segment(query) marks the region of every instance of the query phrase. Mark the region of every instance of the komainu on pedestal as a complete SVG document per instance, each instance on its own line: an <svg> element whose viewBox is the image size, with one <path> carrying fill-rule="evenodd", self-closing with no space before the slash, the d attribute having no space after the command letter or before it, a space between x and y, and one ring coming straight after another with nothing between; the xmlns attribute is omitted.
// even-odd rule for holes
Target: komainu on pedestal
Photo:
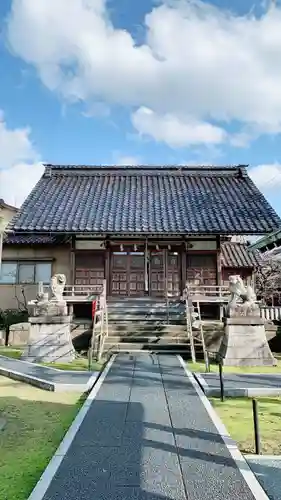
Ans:
<svg viewBox="0 0 281 500"><path fill-rule="evenodd" d="M230 299L225 309L224 326L224 334L220 348L218 358L225 366L275 366L277 362L271 351L267 341L265 329L265 320L260 317L260 310L255 293L252 287L244 284L242 278L238 275L229 276L229 285Z"/></svg>
<svg viewBox="0 0 281 500"><path fill-rule="evenodd" d="M64 274L56 274L51 279L50 287L51 295L49 299L49 293L44 291L42 285L35 301L31 301L28 305L30 314L29 319L29 338L28 343L21 359L33 362L43 362L47 363L54 362L61 363L70 362L75 359L75 351L72 343L71 332L71 322L72 318L67 314L67 304L63 296L66 279Z"/></svg>

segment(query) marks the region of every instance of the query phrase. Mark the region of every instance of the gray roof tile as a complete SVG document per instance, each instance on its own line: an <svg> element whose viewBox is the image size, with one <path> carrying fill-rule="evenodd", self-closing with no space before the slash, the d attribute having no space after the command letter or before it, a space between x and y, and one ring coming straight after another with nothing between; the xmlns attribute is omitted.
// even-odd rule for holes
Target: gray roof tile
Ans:
<svg viewBox="0 0 281 500"><path fill-rule="evenodd" d="M258 267L261 259L259 253L256 251L251 251L246 244L230 242L223 242L221 248L222 266L230 268L244 268L242 267L251 268Z"/></svg>
<svg viewBox="0 0 281 500"><path fill-rule="evenodd" d="M236 234L257 234L269 232L281 226L280 219L249 177L244 167L130 167L51 166L47 164L45 173L31 193L10 225L10 229L19 232L80 232L103 233L177 233L184 234L199 233Z"/></svg>

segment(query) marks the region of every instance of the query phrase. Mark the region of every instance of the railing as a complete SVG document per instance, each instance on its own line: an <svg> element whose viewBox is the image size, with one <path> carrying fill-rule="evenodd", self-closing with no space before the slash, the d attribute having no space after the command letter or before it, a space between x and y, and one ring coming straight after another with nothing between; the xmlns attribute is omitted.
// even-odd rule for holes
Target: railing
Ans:
<svg viewBox="0 0 281 500"><path fill-rule="evenodd" d="M260 314L261 318L272 321L280 321L281 319L281 307L279 306L266 306L260 305Z"/></svg>
<svg viewBox="0 0 281 500"><path fill-rule="evenodd" d="M219 303L228 302L230 295L229 291L228 286L222 285L191 285L187 283L185 290L185 294L190 297L195 301L206 302L215 302Z"/></svg>
<svg viewBox="0 0 281 500"><path fill-rule="evenodd" d="M106 280L103 281L102 290L100 295L95 298L92 303L92 333L90 345L88 353L88 363L89 371L93 370L92 369L93 356L96 355L97 362L98 360L99 362L103 355L105 339L108 337L108 313L106 295Z"/></svg>
<svg viewBox="0 0 281 500"><path fill-rule="evenodd" d="M101 284L95 285L66 285L64 289L63 296L65 300L69 302L74 301L91 301L93 297L100 296L103 292L105 279ZM44 285L40 282L38 285L38 293L44 292L42 293L50 292L50 285Z"/></svg>

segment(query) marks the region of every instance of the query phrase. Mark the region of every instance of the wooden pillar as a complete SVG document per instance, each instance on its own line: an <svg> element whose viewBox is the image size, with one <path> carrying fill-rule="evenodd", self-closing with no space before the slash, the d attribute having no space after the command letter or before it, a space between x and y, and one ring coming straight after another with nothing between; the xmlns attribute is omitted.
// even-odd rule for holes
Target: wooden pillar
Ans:
<svg viewBox="0 0 281 500"><path fill-rule="evenodd" d="M70 277L71 285L74 285L75 283L75 236L71 236L70 245Z"/></svg>
<svg viewBox="0 0 281 500"><path fill-rule="evenodd" d="M216 243L217 251L217 260L216 271L217 277L216 275L217 285L220 286L222 285L222 271L221 252L221 241L220 236L217 236L216 239L217 245ZM222 321L223 313L223 305L220 305L219 308L219 317L220 321Z"/></svg>
<svg viewBox="0 0 281 500"><path fill-rule="evenodd" d="M109 296L111 292L110 271L110 245L108 240L106 240L105 245L105 277L107 289L106 291L108 297Z"/></svg>
<svg viewBox="0 0 281 500"><path fill-rule="evenodd" d="M186 271L187 257L186 244L184 241L181 248L181 294L182 296L186 285Z"/></svg>

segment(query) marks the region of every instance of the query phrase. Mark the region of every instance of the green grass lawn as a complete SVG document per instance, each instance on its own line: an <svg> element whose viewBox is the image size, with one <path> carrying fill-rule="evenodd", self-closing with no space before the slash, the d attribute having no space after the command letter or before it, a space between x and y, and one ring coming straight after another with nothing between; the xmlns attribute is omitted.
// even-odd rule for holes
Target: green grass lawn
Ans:
<svg viewBox="0 0 281 500"><path fill-rule="evenodd" d="M63 370L67 370L80 371L88 370L88 359L85 357L77 357L73 362L69 363L41 363L42 365L51 367ZM93 361L92 366L92 371L99 371L101 370L103 366L105 361L103 360L99 362Z"/></svg>
<svg viewBox="0 0 281 500"><path fill-rule="evenodd" d="M77 393L59 393L42 390L4 377L0 377L0 416L6 420L6 425L0 433L0 498L4 500L26 500L37 482L81 406L85 397Z"/></svg>
<svg viewBox="0 0 281 500"><path fill-rule="evenodd" d="M88 358L85 356L78 356L73 362L69 363L39 363L44 366L48 366L59 369L64 370L70 370L79 371L88 370ZM10 357L16 359L20 359L23 352L23 348L12 347L0 346L0 355ZM105 360L101 360L100 362L93 361L92 366L92 371L100 371L105 363Z"/></svg>
<svg viewBox="0 0 281 500"><path fill-rule="evenodd" d="M255 453L254 432L252 410L252 403L250 399L243 398L227 399L222 403L218 398L210 398L211 402L227 429L232 438L236 441L241 451L247 454ZM281 455L281 398L258 398L258 407L262 454L273 455Z"/></svg>
<svg viewBox="0 0 281 500"><path fill-rule="evenodd" d="M264 374L273 373L281 373L281 358L280 354L273 354L278 360L277 366L273 367L234 367L224 366L222 370L226 373L266 373ZM205 364L203 361L192 363L192 361L188 361L187 366L190 371L195 372L206 372ZM219 367L217 363L212 362L210 365L210 371L218 373Z"/></svg>
<svg viewBox="0 0 281 500"><path fill-rule="evenodd" d="M4 346L0 346L0 355L1 355L17 359L19 359L23 351L22 349L18 348L9 347Z"/></svg>

